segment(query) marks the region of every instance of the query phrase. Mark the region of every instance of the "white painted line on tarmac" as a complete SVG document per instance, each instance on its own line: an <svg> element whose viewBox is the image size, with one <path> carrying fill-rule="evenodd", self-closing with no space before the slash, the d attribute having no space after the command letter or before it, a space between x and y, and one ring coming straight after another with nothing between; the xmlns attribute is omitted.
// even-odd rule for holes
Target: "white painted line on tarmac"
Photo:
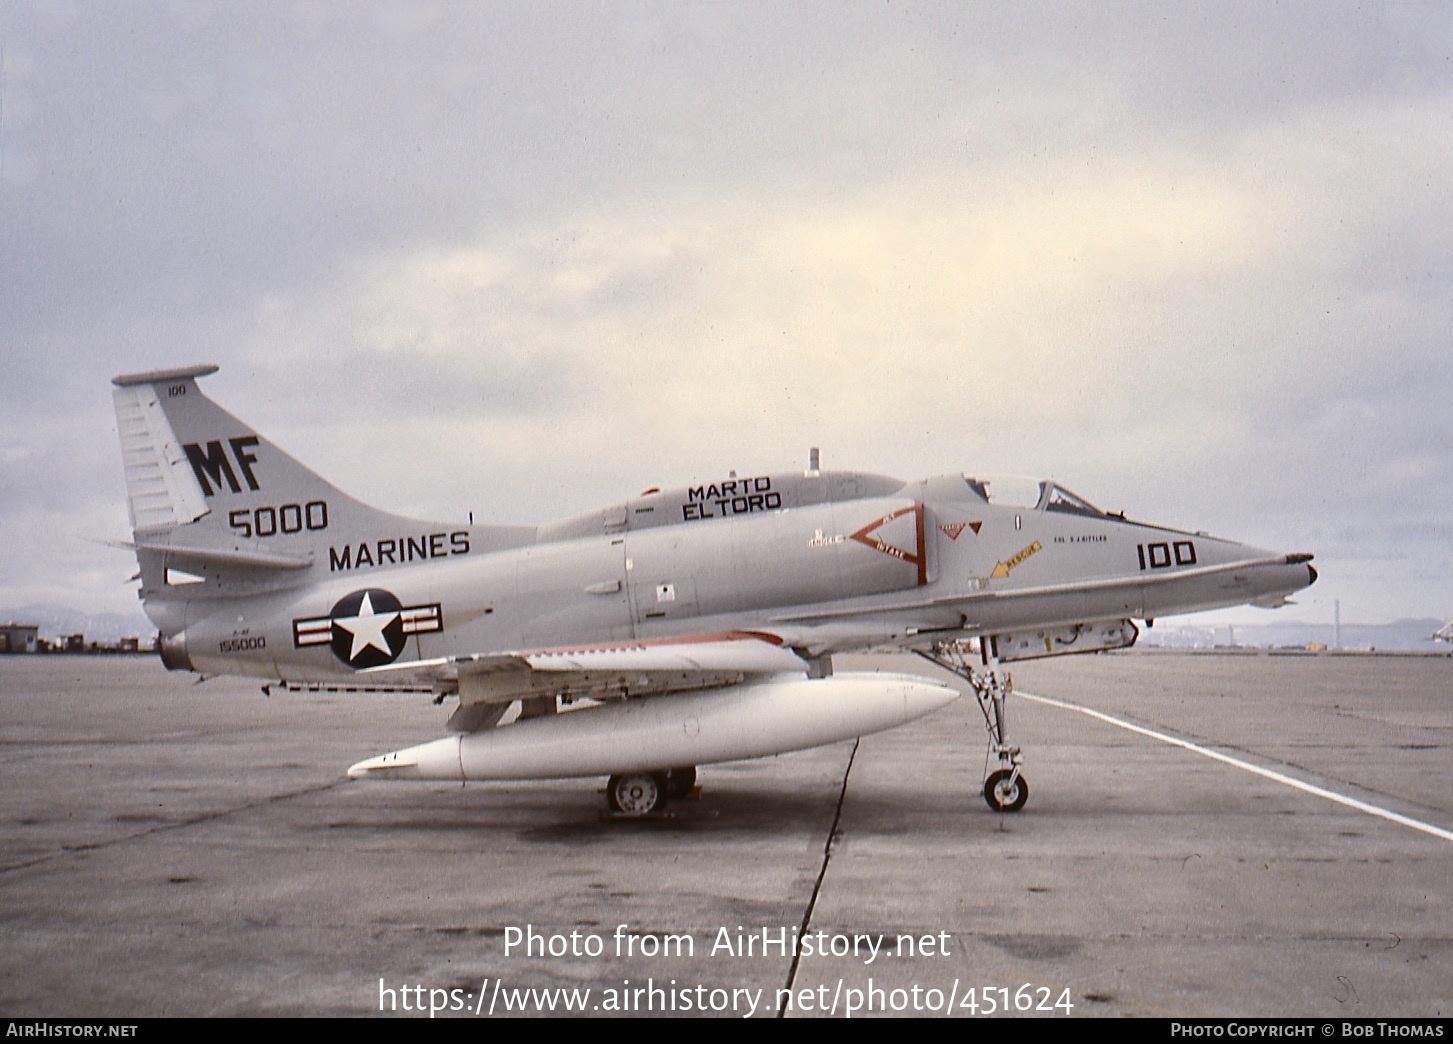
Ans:
<svg viewBox="0 0 1453 1044"><path fill-rule="evenodd" d="M1049 697L1029 693L1016 689L1013 694L1035 702L1081 713L1107 723L1202 755L1299 790L1414 829L1448 841L1453 841L1453 832L1308 783L1172 736L1139 726L1098 711Z"/></svg>

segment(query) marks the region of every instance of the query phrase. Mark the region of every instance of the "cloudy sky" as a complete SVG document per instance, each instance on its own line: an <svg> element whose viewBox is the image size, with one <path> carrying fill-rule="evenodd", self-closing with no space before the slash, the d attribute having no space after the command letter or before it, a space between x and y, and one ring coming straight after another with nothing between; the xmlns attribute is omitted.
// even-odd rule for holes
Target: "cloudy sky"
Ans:
<svg viewBox="0 0 1453 1044"><path fill-rule="evenodd" d="M133 560L100 542L129 536L108 382L115 373L216 361L207 392L350 492L389 510L444 519L535 523L692 478L798 468L817 444L827 465L913 477L957 470L1051 476L1105 509L1290 551L1315 551L1322 579L1279 618L1370 622L1453 613L1453 8L1438 3L764 3L19 3L0 7L0 614L28 605L131 611Z"/></svg>

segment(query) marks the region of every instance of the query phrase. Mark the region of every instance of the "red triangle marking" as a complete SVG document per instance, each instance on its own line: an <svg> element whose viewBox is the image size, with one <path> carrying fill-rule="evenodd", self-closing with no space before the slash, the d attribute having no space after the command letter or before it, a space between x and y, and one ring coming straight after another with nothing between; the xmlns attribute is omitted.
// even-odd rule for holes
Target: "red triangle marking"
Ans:
<svg viewBox="0 0 1453 1044"><path fill-rule="evenodd" d="M882 553L917 566L919 585L927 584L926 558L923 553L924 541L924 516L922 502L916 502L886 515L851 534L851 539ZM911 553L870 535L879 528L910 512L915 515L916 525L915 529L916 551Z"/></svg>

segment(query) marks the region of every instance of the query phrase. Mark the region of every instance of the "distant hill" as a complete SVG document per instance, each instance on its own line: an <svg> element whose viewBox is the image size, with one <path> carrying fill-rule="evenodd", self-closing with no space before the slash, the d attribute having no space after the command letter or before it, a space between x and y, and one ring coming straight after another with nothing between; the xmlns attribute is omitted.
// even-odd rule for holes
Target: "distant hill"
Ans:
<svg viewBox="0 0 1453 1044"><path fill-rule="evenodd" d="M1233 646L1272 648L1293 646L1302 647L1315 642L1323 643L1329 648L1337 648L1333 624L1287 622L1232 626L1158 625L1148 629L1143 628L1139 644L1151 647L1186 648L1207 648ZM1442 619L1404 619L1385 624L1341 624L1341 648L1352 650L1375 649L1393 651L1453 652L1453 646L1432 640L1431 635L1445 623Z"/></svg>

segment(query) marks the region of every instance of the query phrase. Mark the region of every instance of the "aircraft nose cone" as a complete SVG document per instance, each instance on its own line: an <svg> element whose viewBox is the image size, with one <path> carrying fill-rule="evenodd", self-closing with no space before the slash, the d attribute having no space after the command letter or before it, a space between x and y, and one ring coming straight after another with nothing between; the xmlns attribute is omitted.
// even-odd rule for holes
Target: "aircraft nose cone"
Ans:
<svg viewBox="0 0 1453 1044"><path fill-rule="evenodd" d="M1291 565L1306 564L1308 575L1307 587L1315 583L1318 577L1318 573L1310 563L1314 557L1311 553L1293 553L1286 556L1285 561L1287 565Z"/></svg>

